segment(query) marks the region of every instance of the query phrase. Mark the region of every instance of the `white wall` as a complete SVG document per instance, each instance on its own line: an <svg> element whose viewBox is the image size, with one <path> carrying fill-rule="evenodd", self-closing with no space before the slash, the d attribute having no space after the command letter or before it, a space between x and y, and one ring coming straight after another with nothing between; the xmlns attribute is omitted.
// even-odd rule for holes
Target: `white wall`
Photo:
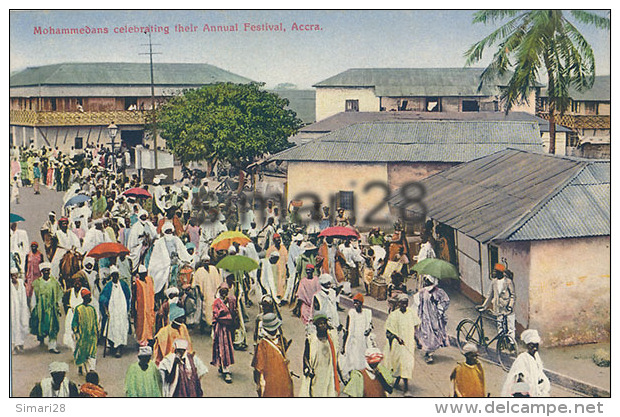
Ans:
<svg viewBox="0 0 620 417"><path fill-rule="evenodd" d="M316 89L316 120L319 121L335 114L346 111L345 104L346 100L359 100L359 112L376 112L380 110L380 99L375 95L374 88L341 88L321 87Z"/></svg>

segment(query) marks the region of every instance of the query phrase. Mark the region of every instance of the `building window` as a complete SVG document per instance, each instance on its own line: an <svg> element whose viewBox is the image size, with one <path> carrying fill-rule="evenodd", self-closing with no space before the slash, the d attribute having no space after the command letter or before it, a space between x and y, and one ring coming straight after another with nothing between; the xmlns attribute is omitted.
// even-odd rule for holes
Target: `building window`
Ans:
<svg viewBox="0 0 620 417"><path fill-rule="evenodd" d="M408 100L402 100L399 105L398 108L399 111L406 111L407 109L408 104Z"/></svg>
<svg viewBox="0 0 620 417"><path fill-rule="evenodd" d="M479 102L476 100L463 100L462 103L462 112L479 112L480 110Z"/></svg>
<svg viewBox="0 0 620 417"><path fill-rule="evenodd" d="M431 112L440 112L441 110L441 106L440 99L437 97L429 97L427 98L426 99L426 111Z"/></svg>
<svg viewBox="0 0 620 417"><path fill-rule="evenodd" d="M354 202L354 198L353 191L340 191L338 194L338 207L340 207L344 209L345 210L351 211L353 210Z"/></svg>
<svg viewBox="0 0 620 417"><path fill-rule="evenodd" d="M489 255L489 274L491 274L493 270L495 265L499 262L498 250L499 249L495 246L488 245Z"/></svg>
<svg viewBox="0 0 620 417"><path fill-rule="evenodd" d="M566 146L569 147L577 147L579 143L579 137L578 133L571 131L572 132L567 132Z"/></svg>
<svg viewBox="0 0 620 417"><path fill-rule="evenodd" d="M346 100L345 103L345 111L348 112L358 112L359 110L359 100Z"/></svg>
<svg viewBox="0 0 620 417"><path fill-rule="evenodd" d="M83 138L81 137L75 137L74 142L74 147L76 150L79 149L83 149Z"/></svg>
<svg viewBox="0 0 620 417"><path fill-rule="evenodd" d="M597 103L595 102L585 102L585 114L588 115L595 115L598 113L597 110Z"/></svg>
<svg viewBox="0 0 620 417"><path fill-rule="evenodd" d="M126 97L125 99L124 108L127 110L137 110L137 98L135 97Z"/></svg>
<svg viewBox="0 0 620 417"><path fill-rule="evenodd" d="M581 103L577 101L571 101L571 112L575 114L579 114L581 110Z"/></svg>

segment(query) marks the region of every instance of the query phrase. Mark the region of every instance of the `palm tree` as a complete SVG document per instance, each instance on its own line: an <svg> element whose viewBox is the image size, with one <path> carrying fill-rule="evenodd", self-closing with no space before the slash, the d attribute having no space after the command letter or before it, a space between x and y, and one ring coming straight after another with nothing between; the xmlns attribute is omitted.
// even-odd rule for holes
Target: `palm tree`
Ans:
<svg viewBox="0 0 620 417"><path fill-rule="evenodd" d="M563 115L570 104L569 87L573 87L580 91L591 88L594 81L595 69L595 60L591 46L568 18L566 13L560 10L485 10L475 12L473 22L486 24L498 21L507 21L486 37L472 46L465 54L467 67L481 60L485 49L497 43L498 47L491 62L481 74L480 85L495 78L511 76L501 95L507 113L515 103L525 101L536 86L539 74L544 71L547 77L547 86L549 101L550 153L555 153L555 114ZM575 21L602 29L610 29L610 18L586 11L575 10L569 12Z"/></svg>

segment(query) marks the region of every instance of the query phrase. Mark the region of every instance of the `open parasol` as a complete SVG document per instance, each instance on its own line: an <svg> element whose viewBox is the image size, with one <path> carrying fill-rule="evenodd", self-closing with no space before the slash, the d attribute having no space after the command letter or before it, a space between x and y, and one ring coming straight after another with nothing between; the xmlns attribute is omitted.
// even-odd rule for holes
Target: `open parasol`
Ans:
<svg viewBox="0 0 620 417"><path fill-rule="evenodd" d="M349 227L341 226L332 226L334 227L329 227L325 229L319 233L319 237L326 237L347 238L352 238L359 239L360 235L357 231Z"/></svg>
<svg viewBox="0 0 620 417"><path fill-rule="evenodd" d="M10 213L10 223L14 223L24 221L26 220L21 216L13 213Z"/></svg>
<svg viewBox="0 0 620 417"><path fill-rule="evenodd" d="M75 205L86 202L91 200L91 197L83 194L79 194L70 198L65 204L65 206L70 206Z"/></svg>
<svg viewBox="0 0 620 417"><path fill-rule="evenodd" d="M452 264L443 260L435 258L426 258L416 263L412 269L419 274L432 276L439 279L445 279L450 278L455 279L459 279L459 273L456 267Z"/></svg>
<svg viewBox="0 0 620 417"><path fill-rule="evenodd" d="M254 260L248 257L240 255L229 255L222 259L216 266L218 268L233 272L238 271L245 272L249 272L258 268L258 263Z"/></svg>
<svg viewBox="0 0 620 417"><path fill-rule="evenodd" d="M122 195L129 197L140 198L151 198L152 196L148 191L142 188L136 187L137 188L132 188L127 190L122 193Z"/></svg>
<svg viewBox="0 0 620 417"><path fill-rule="evenodd" d="M223 232L216 237L211 244L211 247L217 250L227 250L233 243L237 243L243 246L252 240L241 232L237 231L227 231Z"/></svg>
<svg viewBox="0 0 620 417"><path fill-rule="evenodd" d="M119 243L113 242L106 242L98 245L93 248L86 256L91 257L95 259L99 259L117 256L124 254L126 255L130 253L129 249L123 245Z"/></svg>

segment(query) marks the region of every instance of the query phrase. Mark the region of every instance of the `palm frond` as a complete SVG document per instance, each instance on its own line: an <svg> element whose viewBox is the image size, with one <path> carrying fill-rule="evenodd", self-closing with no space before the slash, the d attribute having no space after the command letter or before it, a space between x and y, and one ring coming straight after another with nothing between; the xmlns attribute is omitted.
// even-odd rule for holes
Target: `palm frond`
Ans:
<svg viewBox="0 0 620 417"><path fill-rule="evenodd" d="M587 25L592 25L600 29L610 29L610 18L601 16L597 14L590 12L582 10L571 10L570 12L573 17L578 21Z"/></svg>

